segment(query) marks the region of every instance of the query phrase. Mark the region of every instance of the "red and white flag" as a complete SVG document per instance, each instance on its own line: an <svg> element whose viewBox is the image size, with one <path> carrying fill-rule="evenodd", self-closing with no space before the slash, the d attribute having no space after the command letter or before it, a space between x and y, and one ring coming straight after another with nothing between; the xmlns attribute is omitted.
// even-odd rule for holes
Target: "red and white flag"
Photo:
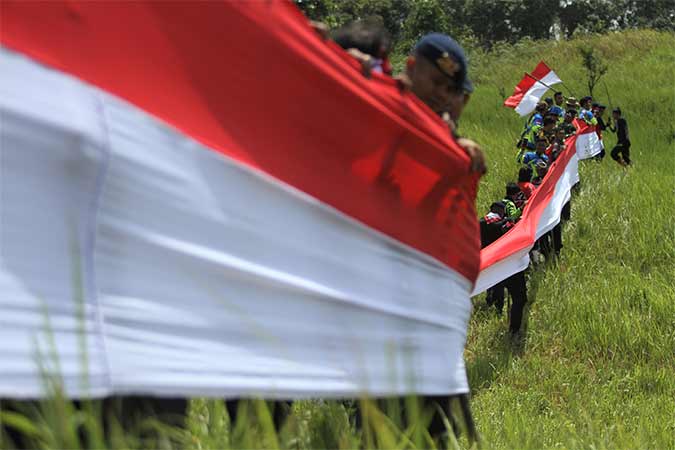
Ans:
<svg viewBox="0 0 675 450"><path fill-rule="evenodd" d="M542 60L531 74L526 73L515 89L513 95L505 100L504 106L515 109L522 117L532 112L546 91L553 85L563 82Z"/></svg>
<svg viewBox="0 0 675 450"><path fill-rule="evenodd" d="M575 146L577 155L580 160L589 159L599 154L604 147L603 142L596 131L596 126L587 124L584 120L575 119L574 123L577 128Z"/></svg>
<svg viewBox="0 0 675 450"><path fill-rule="evenodd" d="M43 374L51 372L55 355L66 393L73 396L137 393L177 396L343 397L361 395L448 394L469 392L462 354L471 308L469 294L478 272L480 243L474 203L479 176L469 172L469 158L448 133L447 126L412 94L400 92L393 79L377 74L365 79L353 59L333 43L321 40L292 2L105 2L3 2L0 18L0 141L2 145L0 235L0 397L35 397L45 394Z"/></svg>

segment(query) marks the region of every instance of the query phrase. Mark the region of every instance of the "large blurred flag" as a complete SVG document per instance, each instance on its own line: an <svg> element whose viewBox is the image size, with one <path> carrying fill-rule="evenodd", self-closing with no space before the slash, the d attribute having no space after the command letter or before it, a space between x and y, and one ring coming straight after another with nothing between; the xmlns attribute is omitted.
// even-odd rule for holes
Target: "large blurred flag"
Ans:
<svg viewBox="0 0 675 450"><path fill-rule="evenodd" d="M2 2L0 20L1 207L0 224L0 397L34 397L43 394L44 374L57 369L68 395L133 393L175 396L284 397L467 393L463 354L471 305L469 294L479 268L479 234L474 205L478 176L469 172L469 159L434 113L386 76L363 77L356 62L332 42L322 41L291 1L239 2Z"/></svg>
<svg viewBox="0 0 675 450"><path fill-rule="evenodd" d="M555 72L548 67L542 60L531 74L526 73L515 89L513 95L505 100L504 106L515 109L522 117L532 112L546 91L553 85L562 82Z"/></svg>

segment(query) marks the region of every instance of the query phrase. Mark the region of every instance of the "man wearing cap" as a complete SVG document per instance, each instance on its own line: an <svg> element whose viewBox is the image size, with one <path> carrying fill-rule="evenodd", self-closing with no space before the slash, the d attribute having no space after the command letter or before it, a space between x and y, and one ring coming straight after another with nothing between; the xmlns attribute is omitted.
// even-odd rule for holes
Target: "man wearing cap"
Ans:
<svg viewBox="0 0 675 450"><path fill-rule="evenodd" d="M616 145L612 150L610 154L613 159L623 166L627 166L631 164L629 152L631 144L629 136L628 127L626 119L622 117L621 109L617 107L612 112L613 126L611 125L606 128L612 132L616 132L617 134L618 141Z"/></svg>
<svg viewBox="0 0 675 450"><path fill-rule="evenodd" d="M567 101L566 102L566 106L567 110L573 109L577 112L580 108L580 107L579 103L575 97L568 97Z"/></svg>
<svg viewBox="0 0 675 450"><path fill-rule="evenodd" d="M473 91L473 86L468 77L468 62L463 49L455 40L446 35L439 33L430 33L422 38L416 45L412 54L408 57L405 74L411 90L416 95L435 112L445 119L457 140L458 144L466 151L471 160L471 171L485 172L485 165L483 153L478 144L468 138L459 138L456 134L456 126L460 116Z"/></svg>

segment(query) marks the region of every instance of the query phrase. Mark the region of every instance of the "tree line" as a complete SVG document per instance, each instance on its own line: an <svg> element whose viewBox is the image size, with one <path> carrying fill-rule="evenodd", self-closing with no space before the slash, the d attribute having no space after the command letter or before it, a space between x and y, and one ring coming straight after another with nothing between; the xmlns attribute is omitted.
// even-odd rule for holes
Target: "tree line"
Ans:
<svg viewBox="0 0 675 450"><path fill-rule="evenodd" d="M637 28L648 28L675 31L675 0L294 0L310 19L324 22L332 29L357 19L377 17L389 32L392 40L392 49L398 53L407 53L418 39L431 30L445 33L455 37L463 42L488 49L498 42L516 42L524 38L539 39L568 38L578 34Z"/></svg>

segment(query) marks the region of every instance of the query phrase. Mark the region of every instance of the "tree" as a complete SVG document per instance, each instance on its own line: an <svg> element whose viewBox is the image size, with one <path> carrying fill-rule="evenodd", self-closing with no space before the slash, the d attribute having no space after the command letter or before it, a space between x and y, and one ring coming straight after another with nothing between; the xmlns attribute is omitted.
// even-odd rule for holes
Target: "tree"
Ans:
<svg viewBox="0 0 675 450"><path fill-rule="evenodd" d="M587 83L590 96L593 96L593 90L600 79L607 71L608 67L593 47L580 47L579 50L582 56L582 63L587 72L588 78Z"/></svg>

